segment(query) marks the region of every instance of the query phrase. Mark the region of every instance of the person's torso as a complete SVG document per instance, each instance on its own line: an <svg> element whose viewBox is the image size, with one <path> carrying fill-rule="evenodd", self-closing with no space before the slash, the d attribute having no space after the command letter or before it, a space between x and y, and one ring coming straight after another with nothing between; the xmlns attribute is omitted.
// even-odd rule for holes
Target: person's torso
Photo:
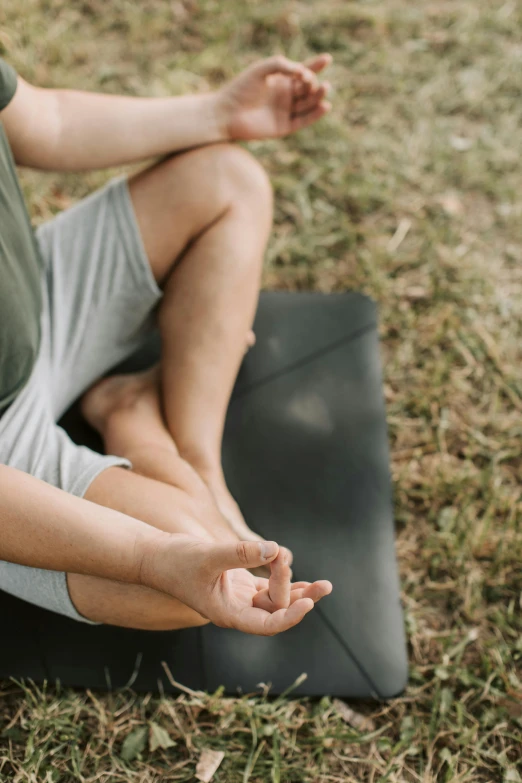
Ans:
<svg viewBox="0 0 522 783"><path fill-rule="evenodd" d="M41 298L40 279L40 262L37 247L25 206L8 140L0 121L0 416L15 398L29 378L38 353ZM4 108L12 97L14 73L0 57L0 109Z"/></svg>

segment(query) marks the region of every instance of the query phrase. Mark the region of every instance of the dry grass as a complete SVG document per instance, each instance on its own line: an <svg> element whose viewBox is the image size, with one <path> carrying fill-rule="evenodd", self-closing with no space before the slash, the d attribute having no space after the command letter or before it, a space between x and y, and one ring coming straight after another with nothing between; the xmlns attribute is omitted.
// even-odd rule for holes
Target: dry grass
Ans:
<svg viewBox="0 0 522 783"><path fill-rule="evenodd" d="M204 746L227 753L214 781L325 781L513 782L522 780L522 503L521 499L522 327L522 103L520 96L522 6L515 0L408 0L367 1L231 0L81 0L2 0L0 43L25 77L38 83L156 95L208 88L233 73L256 56L282 49L295 58L326 49L333 53L334 113L317 127L285 141L250 145L272 174L277 194L277 222L264 280L269 288L362 289L379 301L395 487L399 554L412 669L407 695L386 706L365 705L375 730L356 730L342 720L331 701L230 699L198 694L173 699L67 692L5 682L0 693L0 781L193 781L196 759ZM43 220L100 184L108 175L46 176L27 173L23 182L35 221ZM165 727L175 746L151 750L152 723Z"/></svg>

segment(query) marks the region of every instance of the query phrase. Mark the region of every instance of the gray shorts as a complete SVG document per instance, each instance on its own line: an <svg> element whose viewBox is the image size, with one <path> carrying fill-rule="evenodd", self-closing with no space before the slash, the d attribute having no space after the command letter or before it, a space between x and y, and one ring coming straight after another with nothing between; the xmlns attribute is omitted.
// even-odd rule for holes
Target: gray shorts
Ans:
<svg viewBox="0 0 522 783"><path fill-rule="evenodd" d="M42 284L41 340L38 357L29 380L18 396L0 419L0 462L19 469L81 498L95 477L110 466L132 467L127 460L114 456L103 456L74 443L56 423L74 400L112 367L136 350L155 324L154 314L161 292L154 279L142 242L125 178L118 178L39 228L36 233L44 264ZM64 573L30 568L0 561L0 589L30 602L75 619L85 621L71 602Z"/></svg>

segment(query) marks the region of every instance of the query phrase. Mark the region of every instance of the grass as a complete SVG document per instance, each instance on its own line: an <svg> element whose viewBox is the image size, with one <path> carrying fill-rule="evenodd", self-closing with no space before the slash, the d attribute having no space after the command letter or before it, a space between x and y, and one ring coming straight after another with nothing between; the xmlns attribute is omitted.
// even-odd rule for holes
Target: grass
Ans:
<svg viewBox="0 0 522 783"><path fill-rule="evenodd" d="M515 783L522 780L522 446L522 190L522 104L520 92L522 6L515 0L324 0L314 3L303 0L140 0L2 0L0 46L25 77L38 83L147 95L203 90L221 82L254 58L282 49L293 58L328 49L333 54L334 113L319 125L285 141L250 144L272 175L277 197L276 226L267 261L264 284L270 288L366 291L379 302L397 523L398 546L412 675L406 694L386 705L352 705L367 717L366 723L344 721L342 708L327 697L318 702L184 693L178 699L122 693L92 694L11 682L0 683L0 781L192 781L201 748L222 749L226 756L213 780L230 783L347 781ZM48 218L106 180L108 172L81 176L23 173L24 187L35 223Z"/></svg>

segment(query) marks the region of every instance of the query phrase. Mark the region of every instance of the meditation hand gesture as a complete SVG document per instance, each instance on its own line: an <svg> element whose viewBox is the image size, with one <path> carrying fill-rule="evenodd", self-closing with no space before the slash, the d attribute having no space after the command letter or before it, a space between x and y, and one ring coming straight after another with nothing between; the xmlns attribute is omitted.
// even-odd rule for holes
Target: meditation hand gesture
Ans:
<svg viewBox="0 0 522 783"><path fill-rule="evenodd" d="M188 536L176 534L167 536L143 563L142 577L145 584L175 597L218 626L237 629L247 633L271 636L286 630L299 623L317 601L331 592L332 587L329 581L291 583L287 551L273 542L245 542L217 544ZM269 564L271 568L270 579L253 576L247 569Z"/></svg>
<svg viewBox="0 0 522 783"><path fill-rule="evenodd" d="M330 54L322 54L303 64L294 62L282 56L277 56L255 63L221 89L217 94L216 110L218 121L228 140L243 140L281 137L314 123L330 110L330 104L325 100L329 87L328 83L319 83L315 76L331 62Z"/></svg>

